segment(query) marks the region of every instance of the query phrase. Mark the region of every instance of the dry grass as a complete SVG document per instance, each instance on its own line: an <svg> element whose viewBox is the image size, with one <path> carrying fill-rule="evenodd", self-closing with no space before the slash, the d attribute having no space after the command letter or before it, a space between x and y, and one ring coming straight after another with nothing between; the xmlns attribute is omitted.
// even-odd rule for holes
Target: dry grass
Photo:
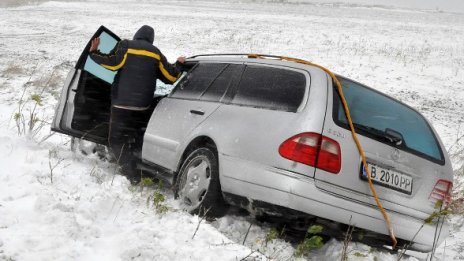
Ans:
<svg viewBox="0 0 464 261"><path fill-rule="evenodd" d="M13 75L20 75L25 73L25 69L19 65L13 63L9 63L11 64L8 64L7 68L2 71L2 76L6 78Z"/></svg>
<svg viewBox="0 0 464 261"><path fill-rule="evenodd" d="M461 192L461 194L459 195L455 195L453 196L453 200L449 206L449 208L454 215L464 215L464 197Z"/></svg>
<svg viewBox="0 0 464 261"><path fill-rule="evenodd" d="M51 95L56 98L58 98L61 91L61 89L65 80L64 76L59 70L55 69L49 74L46 74L37 79L33 80L32 82L32 86L37 89L42 93L47 93Z"/></svg>
<svg viewBox="0 0 464 261"><path fill-rule="evenodd" d="M0 3L0 7L14 7L24 5L29 5L38 4L42 2L44 2L47 0L1 0Z"/></svg>
<svg viewBox="0 0 464 261"><path fill-rule="evenodd" d="M43 88L45 87L49 89L54 89L58 87L63 87L61 86L64 80L61 76L54 72L53 71L51 75L47 77L47 76L42 77L33 81L33 86L35 86L39 88Z"/></svg>
<svg viewBox="0 0 464 261"><path fill-rule="evenodd" d="M453 201L449 207L452 211L453 214L464 215L464 135L460 135L458 130L458 136L456 140L452 146L448 149L450 156L451 160L454 164L454 177L453 197Z"/></svg>
<svg viewBox="0 0 464 261"><path fill-rule="evenodd" d="M452 196L453 200L449 207L451 210L453 214L460 215L464 215L464 185L463 181L464 177L464 163L462 160L461 162L461 166L457 169L454 172L455 178ZM464 151L461 152L464 153Z"/></svg>

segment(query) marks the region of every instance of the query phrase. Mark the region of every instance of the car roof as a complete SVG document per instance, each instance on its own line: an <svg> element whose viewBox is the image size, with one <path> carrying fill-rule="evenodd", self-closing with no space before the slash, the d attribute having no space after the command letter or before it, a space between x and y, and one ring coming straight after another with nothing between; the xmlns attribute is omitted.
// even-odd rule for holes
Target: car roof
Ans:
<svg viewBox="0 0 464 261"><path fill-rule="evenodd" d="M201 54L190 57L186 60L194 62L199 61L227 62L244 63L257 63L261 64L285 66L287 67L300 69L308 71L312 77L316 75L319 77L325 77L329 80L330 76L323 70L319 66L321 65L310 65L304 63L311 63L311 62L296 58L291 57L262 54L244 54ZM385 96L409 108L423 116L418 110L392 96L364 84L356 81L348 77L334 73L335 76L348 80ZM424 117L427 122L430 126L430 122Z"/></svg>
<svg viewBox="0 0 464 261"><path fill-rule="evenodd" d="M315 66L310 65L302 63L295 61L300 61L307 62L303 60L290 57L270 55L256 54L202 54L200 55L196 55L188 58L187 61L193 61L191 62L200 61L228 62L243 63L256 63L263 64L284 66L294 68L313 71L318 71L323 72L323 70Z"/></svg>

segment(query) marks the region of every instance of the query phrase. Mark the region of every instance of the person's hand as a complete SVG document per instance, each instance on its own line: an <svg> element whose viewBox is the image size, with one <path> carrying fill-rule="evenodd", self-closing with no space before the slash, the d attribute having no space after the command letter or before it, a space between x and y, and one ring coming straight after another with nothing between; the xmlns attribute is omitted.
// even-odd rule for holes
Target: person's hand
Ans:
<svg viewBox="0 0 464 261"><path fill-rule="evenodd" d="M177 58L177 60L178 62L183 64L184 62L185 64L186 58L185 56L181 56Z"/></svg>
<svg viewBox="0 0 464 261"><path fill-rule="evenodd" d="M98 37L96 38L91 41L91 45L89 51L90 52L96 51L100 43L100 38Z"/></svg>

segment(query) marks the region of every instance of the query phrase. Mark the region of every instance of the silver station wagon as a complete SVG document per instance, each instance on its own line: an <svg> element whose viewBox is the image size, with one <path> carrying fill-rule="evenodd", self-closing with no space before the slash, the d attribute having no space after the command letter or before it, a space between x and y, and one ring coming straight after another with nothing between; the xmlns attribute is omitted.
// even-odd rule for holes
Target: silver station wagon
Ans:
<svg viewBox="0 0 464 261"><path fill-rule="evenodd" d="M325 72L317 67L267 56L225 55L199 55L187 59L188 71L172 86L163 86L157 89L169 89L165 95L155 95L151 115L144 138L141 168L172 184L176 195L188 211L194 213L207 212L210 216L224 215L228 204L236 205L256 214L262 213L285 218L308 218L316 222L327 222L343 231L350 224L364 232L363 236L381 244L390 244L387 227L370 191L360 155L351 134L339 94L331 77ZM395 99L347 78L339 76L355 128L365 152L369 169L379 198L389 216L400 246L411 244L411 249L427 252L443 241L448 234L448 225L443 219L424 225L424 221L435 211L436 201L449 204L453 178L451 163L447 153L435 130L419 112ZM110 89L115 73L97 65L88 56L88 45L66 80L51 128L55 131L105 145L107 141L110 106ZM93 37L100 36L100 51L108 53L120 39L102 26Z"/></svg>

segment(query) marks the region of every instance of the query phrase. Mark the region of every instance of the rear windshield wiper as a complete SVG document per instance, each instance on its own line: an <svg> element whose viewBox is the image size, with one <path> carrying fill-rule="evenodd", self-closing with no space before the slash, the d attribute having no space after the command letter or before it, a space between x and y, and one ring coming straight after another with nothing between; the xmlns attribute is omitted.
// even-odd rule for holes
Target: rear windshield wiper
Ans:
<svg viewBox="0 0 464 261"><path fill-rule="evenodd" d="M367 134L369 134L388 142L392 143L396 145L400 145L403 143L403 139L401 134L391 129L386 128L388 130L384 131L368 126L356 123L352 123L355 127L355 129L359 130Z"/></svg>

